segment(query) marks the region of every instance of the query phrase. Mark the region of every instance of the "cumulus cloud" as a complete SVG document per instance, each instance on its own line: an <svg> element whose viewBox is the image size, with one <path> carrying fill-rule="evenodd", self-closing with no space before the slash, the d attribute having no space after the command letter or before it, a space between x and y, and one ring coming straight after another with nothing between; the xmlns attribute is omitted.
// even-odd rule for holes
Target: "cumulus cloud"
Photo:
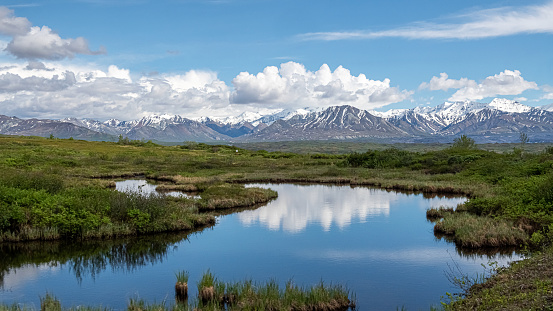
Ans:
<svg viewBox="0 0 553 311"><path fill-rule="evenodd" d="M22 117L62 118L70 116L100 119L116 118L128 120L152 114L178 114L188 117L210 116L221 117L240 114L245 111L273 110L283 108L321 107L348 104L363 108L371 108L405 100L411 93L391 86L388 78L383 81L371 80L362 74L355 76L341 66L332 71L326 64L313 73L300 64L292 62L282 64L279 68L270 66L255 75L244 72L235 77L233 90L212 71L192 70L182 74L161 74L153 76L144 75L133 79L129 70L112 65L104 69L81 67L53 62L38 62L20 63L16 62L0 64L0 108L2 113Z"/></svg>
<svg viewBox="0 0 553 311"><path fill-rule="evenodd" d="M458 80L454 79L450 79L446 73L441 73L439 77L433 76L429 83L425 82L420 85L418 89L428 89L432 91L438 90L447 91L450 89L458 89L449 99L451 101L478 100L499 95L518 95L529 89L538 89L536 82L527 81L521 76L521 72L517 70L506 70L498 74L486 78L480 83L466 78L462 78Z"/></svg>
<svg viewBox="0 0 553 311"><path fill-rule="evenodd" d="M340 66L333 71L325 63L315 72L308 71L302 64L292 62L283 63L279 68L272 66L267 67L261 72L254 75L247 72L242 72L232 80L234 91L231 96L232 103L239 104L255 104L267 107L289 108L312 107L323 107L348 104L364 109L372 109L410 98L411 92L403 91L396 87L391 87L389 78L382 81L368 79L363 73L357 76L352 75L350 71Z"/></svg>
<svg viewBox="0 0 553 311"><path fill-rule="evenodd" d="M49 68L46 67L44 63L36 61L30 61L26 67L24 68L27 70L40 70L53 71L53 69Z"/></svg>
<svg viewBox="0 0 553 311"><path fill-rule="evenodd" d="M422 22L394 29L379 31L322 32L302 34L298 37L305 40L322 40L326 41L356 39L374 39L391 37L413 39L475 39L497 37L524 34L544 33L553 34L553 1L549 1L545 4L519 7L504 7L477 11L457 16L454 18L463 20L462 22L440 23L434 23Z"/></svg>
<svg viewBox="0 0 553 311"><path fill-rule="evenodd" d="M58 60L66 58L72 58L77 54L95 55L107 53L102 46L99 51L93 51L89 48L87 40L82 37L64 39L47 26L38 27L33 25L25 18L14 16L13 11L4 7L0 7L0 34L6 35L13 38L6 46L5 51L20 59L29 59L34 60L39 59L54 60Z"/></svg>
<svg viewBox="0 0 553 311"><path fill-rule="evenodd" d="M440 73L440 77L433 76L429 83L423 82L419 87L419 89L428 89L432 91L439 90L447 91L450 89L459 89L465 87L476 87L477 83L474 81L466 78L462 78L459 80L449 79L447 73Z"/></svg>
<svg viewBox="0 0 553 311"><path fill-rule="evenodd" d="M11 36L23 35L27 33L31 27L31 23L26 18L20 17L15 17L12 10L11 10L6 7L0 7L0 34L4 35Z"/></svg>
<svg viewBox="0 0 553 311"><path fill-rule="evenodd" d="M506 70L493 76L489 76L480 83L476 85L469 85L460 89L451 96L449 100L453 101L472 100L480 100L484 98L497 96L498 95L518 95L527 90L532 89L538 89L536 82L527 81L522 77L520 71L516 70L512 71L510 70Z"/></svg>
<svg viewBox="0 0 553 311"><path fill-rule="evenodd" d="M76 83L75 75L71 72L65 72L64 76L60 78L58 75L54 75L52 79L48 79L34 76L25 78L22 78L18 75L8 73L0 75L0 92L6 93L10 93L22 91L31 92L56 92L68 88Z"/></svg>
<svg viewBox="0 0 553 311"><path fill-rule="evenodd" d="M0 64L0 108L3 114L15 115L21 117L60 118L71 116L100 119L115 118L126 120L139 118L145 115L167 113L192 117L199 116L199 111L215 115L215 111L222 109L221 113L228 113L230 91L227 85L218 79L214 72L192 71L182 75L142 77L133 82L129 70L112 65L105 70L66 66L54 63L38 64L10 63L12 64ZM39 69L29 70L28 66ZM44 67L51 70L39 70Z"/></svg>

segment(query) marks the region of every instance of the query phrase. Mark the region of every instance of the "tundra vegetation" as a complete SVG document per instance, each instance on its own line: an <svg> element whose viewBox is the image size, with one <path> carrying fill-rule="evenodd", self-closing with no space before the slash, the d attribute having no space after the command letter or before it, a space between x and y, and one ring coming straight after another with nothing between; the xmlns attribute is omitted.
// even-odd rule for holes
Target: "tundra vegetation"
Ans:
<svg viewBox="0 0 553 311"><path fill-rule="evenodd" d="M539 152L533 144L514 144L501 152L491 151L463 135L444 148L431 148L423 152L420 145L413 145L413 151L407 150L405 145L339 154L319 153L313 144L308 144L304 153L242 149L234 146L187 143L176 146L161 146L149 142L121 140L117 143L23 137L0 136L0 241L11 242L34 240L77 239L85 240L104 239L161 232L188 230L214 224L214 213L223 209L252 206L273 199L277 194L270 190L243 187L245 182L300 182L369 185L383 188L423 192L465 194L470 200L453 210L432 210L428 212L429 219L435 222L435 233L446 235L460 246L474 248L509 246L523 247L529 250L530 258L498 272L481 285L476 285L452 298L446 309L488 308L484 301L493 301L498 309L540 309L553 304L553 284L548 272L552 268L553 214L553 147L542 145ZM158 182L161 188L171 190L196 191L200 198L185 198L117 192L110 189L114 180L139 176Z"/></svg>

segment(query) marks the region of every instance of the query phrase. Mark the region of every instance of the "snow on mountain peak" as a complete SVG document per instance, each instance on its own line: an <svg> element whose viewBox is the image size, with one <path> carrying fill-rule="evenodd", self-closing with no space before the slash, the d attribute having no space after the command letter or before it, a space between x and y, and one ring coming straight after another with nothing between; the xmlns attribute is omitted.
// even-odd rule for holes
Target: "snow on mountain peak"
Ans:
<svg viewBox="0 0 553 311"><path fill-rule="evenodd" d="M384 111L384 112L372 110L368 111L370 114L379 117L387 119L395 117L400 118L404 116L409 110L410 109L390 109L392 110Z"/></svg>
<svg viewBox="0 0 553 311"><path fill-rule="evenodd" d="M527 112L531 110L531 107L521 104L519 102L511 100L499 98L496 98L489 104L490 108L491 108L502 111L512 113L520 113Z"/></svg>

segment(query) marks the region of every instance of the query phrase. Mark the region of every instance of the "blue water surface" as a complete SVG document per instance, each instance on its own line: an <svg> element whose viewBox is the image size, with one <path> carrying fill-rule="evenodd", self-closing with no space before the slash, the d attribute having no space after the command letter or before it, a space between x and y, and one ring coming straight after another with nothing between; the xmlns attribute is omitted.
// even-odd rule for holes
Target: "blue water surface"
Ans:
<svg viewBox="0 0 553 311"><path fill-rule="evenodd" d="M358 310L394 310L404 307L410 310L428 310L431 305L439 305L441 297L447 292L457 292L445 275L452 269L472 276L484 272L483 266L494 260L503 265L520 257L510 251L505 255L467 255L457 250L454 244L434 237L432 223L426 220L425 213L430 207L447 206L454 207L466 199L440 197L426 198L421 194L408 194L361 187L318 185L261 184L248 186L268 187L280 193L278 199L254 210L247 210L219 217L215 226L192 234L178 242L169 243L158 259L146 260L138 264L110 263L93 275L84 273L81 278L76 277L74 265L68 263L52 262L40 264L29 264L9 269L4 276L0 299L4 303L19 302L39 306L39 297L48 292L59 298L64 306L101 305L124 310L130 298L143 299L149 302L165 302L168 306L174 302L175 272L182 270L190 271L189 292L192 297L197 294L196 283L207 268L222 281L236 281L246 279L262 282L274 279L283 286L289 279L298 285L311 286L321 282L344 285L356 295Z"/></svg>

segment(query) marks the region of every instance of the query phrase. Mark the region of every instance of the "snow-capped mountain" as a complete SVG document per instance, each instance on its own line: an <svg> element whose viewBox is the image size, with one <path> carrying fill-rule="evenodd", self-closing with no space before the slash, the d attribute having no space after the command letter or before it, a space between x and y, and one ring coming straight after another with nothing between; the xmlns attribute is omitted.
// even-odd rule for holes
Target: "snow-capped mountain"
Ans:
<svg viewBox="0 0 553 311"><path fill-rule="evenodd" d="M553 111L553 103L551 104L549 104L544 106L538 107L542 110L551 111Z"/></svg>
<svg viewBox="0 0 553 311"><path fill-rule="evenodd" d="M521 113L530 111L532 108L530 107L511 100L497 98L488 103L481 103L472 101L452 102L446 102L435 107L416 107L411 111L430 117L436 122L441 123L445 126L458 122L462 120L472 113L476 113L485 109L494 110L511 113Z"/></svg>
<svg viewBox="0 0 553 311"><path fill-rule="evenodd" d="M366 111L350 106L337 106L330 107L322 111L317 111L304 114L297 114L288 119L283 118L274 122L266 128L254 133L245 136L241 139L250 140L317 140L340 139L400 137L407 134L396 127L384 119L373 115Z"/></svg>
<svg viewBox="0 0 553 311"><path fill-rule="evenodd" d="M204 142L219 141L263 141L286 140L366 139L384 139L388 141L450 141L452 136L464 134L471 136L478 137L479 141L498 142L515 141L521 131L530 134L531 141L553 141L553 105L535 108L524 105L515 101L503 99L495 99L489 103L481 103L472 101L458 102L446 102L435 107L418 107L411 109L398 109L385 112L367 111L348 106L337 106L327 108L246 112L234 117L220 118L204 117L193 120L182 116L166 114L148 116L138 120L126 121L111 119L104 122L87 119L69 118L61 120L41 120L33 119L25 120L14 117L0 116L0 134L54 136L64 138L72 137L84 139L105 140L116 140L119 135L134 139L154 140L171 142L194 141Z"/></svg>

